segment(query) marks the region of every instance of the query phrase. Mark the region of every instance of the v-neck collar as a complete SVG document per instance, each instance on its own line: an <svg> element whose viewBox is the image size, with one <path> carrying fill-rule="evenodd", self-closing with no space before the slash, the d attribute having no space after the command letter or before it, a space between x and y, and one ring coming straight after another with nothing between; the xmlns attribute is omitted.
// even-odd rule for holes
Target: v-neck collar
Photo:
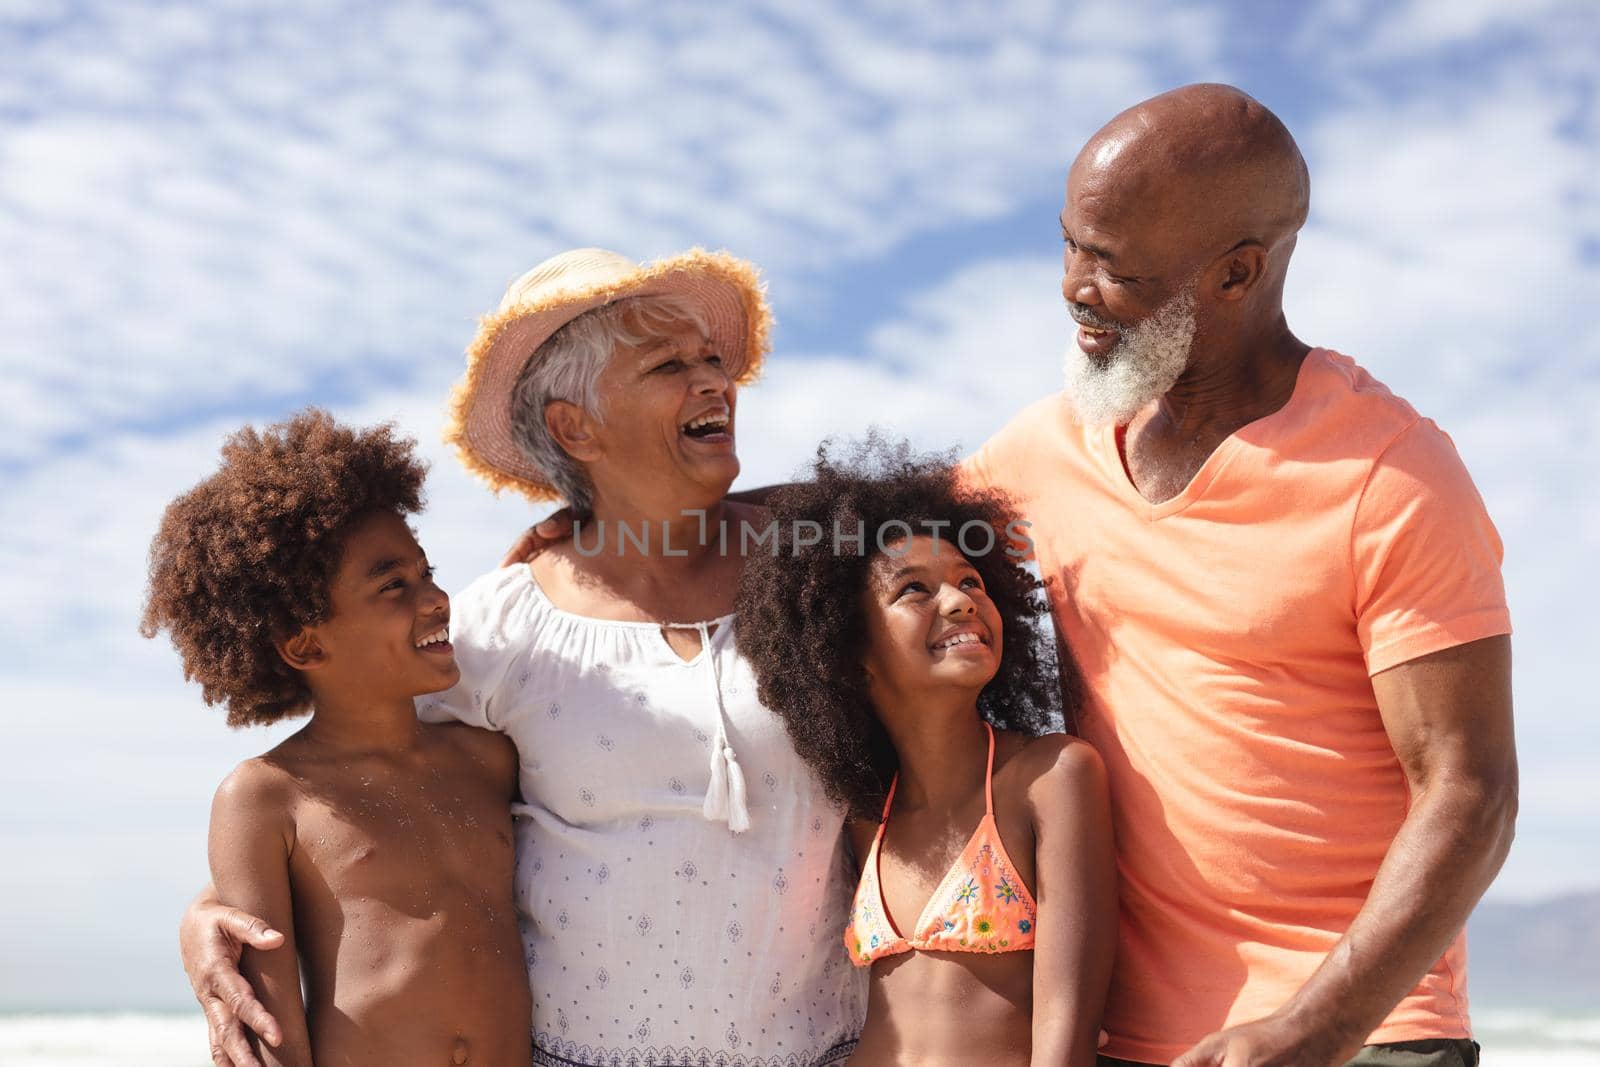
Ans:
<svg viewBox="0 0 1600 1067"><path fill-rule="evenodd" d="M1201 498L1244 446L1241 435L1280 417L1300 400L1309 365L1314 361L1320 364L1326 361L1325 350L1313 347L1302 360L1289 398L1278 409L1241 426L1221 441L1182 490L1165 501L1153 503L1142 496L1134 485L1127 468L1122 447L1126 426L1112 425L1102 426L1095 435L1105 472L1117 488L1118 494L1137 515L1152 523L1179 513Z"/></svg>

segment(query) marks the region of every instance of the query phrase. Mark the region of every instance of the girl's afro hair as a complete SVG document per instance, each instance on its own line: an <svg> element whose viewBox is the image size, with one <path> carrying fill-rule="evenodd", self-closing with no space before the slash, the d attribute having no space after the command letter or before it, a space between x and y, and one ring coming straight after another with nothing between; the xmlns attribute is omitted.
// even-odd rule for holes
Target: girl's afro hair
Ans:
<svg viewBox="0 0 1600 1067"><path fill-rule="evenodd" d="M1000 669L978 699L980 712L996 727L1032 734L1047 732L1056 720L1062 691L1040 583L1017 563L1016 517L1007 499L998 492L965 490L950 456L914 454L906 444L888 445L874 434L837 457L828 442L820 446L808 480L781 488L766 501L780 531L772 554L755 553L744 566L737 607L738 644L754 668L762 702L782 719L796 750L820 777L829 797L856 818L877 819L898 763L892 744L872 709L862 658L867 637L859 604L875 553L905 537L905 527L952 542L967 527L964 552L978 572L1003 621L1003 648ZM823 534L816 544L803 545L819 527Z"/></svg>

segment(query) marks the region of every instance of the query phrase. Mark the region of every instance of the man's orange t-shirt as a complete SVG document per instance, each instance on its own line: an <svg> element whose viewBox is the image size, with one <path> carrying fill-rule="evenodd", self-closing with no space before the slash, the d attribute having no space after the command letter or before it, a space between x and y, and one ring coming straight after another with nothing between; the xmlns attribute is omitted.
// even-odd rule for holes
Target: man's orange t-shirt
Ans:
<svg viewBox="0 0 1600 1067"><path fill-rule="evenodd" d="M1111 788L1121 888L1121 932L1106 1020L1110 1056L1165 1064L1209 1032L1265 1016L1285 1003L1315 970L1360 909L1408 806L1408 788L1376 706L1369 676L1434 651L1509 631L1498 536L1449 438L1345 356L1318 349L1306 356L1288 404L1226 438L1179 496L1155 505L1140 497L1126 474L1115 430L1078 424L1060 394L1028 407L965 463L968 481L1010 493L1027 521L1057 622L1084 674L1088 700L1080 730L1105 759ZM1469 1036L1464 937L1458 939L1368 1041Z"/></svg>

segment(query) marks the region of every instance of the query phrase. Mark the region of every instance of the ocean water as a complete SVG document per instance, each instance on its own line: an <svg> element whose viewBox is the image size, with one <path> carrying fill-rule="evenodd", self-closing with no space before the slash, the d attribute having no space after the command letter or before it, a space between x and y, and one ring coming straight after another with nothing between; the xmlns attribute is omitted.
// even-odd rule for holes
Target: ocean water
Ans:
<svg viewBox="0 0 1600 1067"><path fill-rule="evenodd" d="M0 1014L0 1064L4 1067L205 1067L210 1067L204 1017L197 1012L181 1014Z"/></svg>
<svg viewBox="0 0 1600 1067"><path fill-rule="evenodd" d="M204 1020L197 1012L178 1014L129 1013L81 1014L0 1014L0 1064L4 1067L209 1067ZM1484 1012L1477 1017L1477 1036L1484 1049L1483 1063L1488 1067L1600 1067L1600 1008L1588 1014L1527 1010Z"/></svg>

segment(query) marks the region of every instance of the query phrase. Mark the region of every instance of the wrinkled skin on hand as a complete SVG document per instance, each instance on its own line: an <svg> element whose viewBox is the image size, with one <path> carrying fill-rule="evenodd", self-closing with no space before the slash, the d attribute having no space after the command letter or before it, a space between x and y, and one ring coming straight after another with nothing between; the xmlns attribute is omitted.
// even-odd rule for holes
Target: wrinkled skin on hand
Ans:
<svg viewBox="0 0 1600 1067"><path fill-rule="evenodd" d="M1361 1047L1360 1041L1348 1042L1326 1033L1295 1024L1292 1020L1275 1015L1217 1032L1207 1036L1173 1062L1172 1067L1336 1067L1354 1056Z"/></svg>
<svg viewBox="0 0 1600 1067"><path fill-rule="evenodd" d="M562 508L525 531L511 547L499 563L501 568L532 561L537 555L551 547L571 538L573 530L573 516L570 509Z"/></svg>
<svg viewBox="0 0 1600 1067"><path fill-rule="evenodd" d="M179 946L184 968L206 1017L212 1062L219 1067L262 1067L246 1034L252 1032L276 1048L283 1039L277 1022L260 1002L238 968L244 946L268 951L283 946L284 936L257 917L222 904L207 892L195 900L185 913L179 927Z"/></svg>

